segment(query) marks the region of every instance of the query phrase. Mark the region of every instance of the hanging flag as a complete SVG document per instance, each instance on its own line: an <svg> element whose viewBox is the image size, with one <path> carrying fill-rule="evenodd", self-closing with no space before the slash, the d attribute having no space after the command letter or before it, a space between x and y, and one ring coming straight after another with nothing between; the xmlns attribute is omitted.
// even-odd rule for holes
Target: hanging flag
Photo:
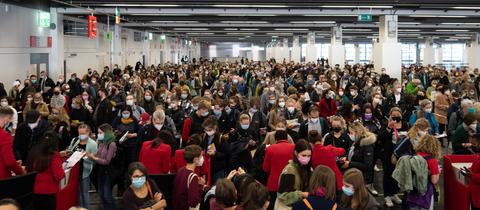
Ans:
<svg viewBox="0 0 480 210"><path fill-rule="evenodd" d="M115 10L115 22L117 25L120 24L120 12L118 8L118 6Z"/></svg>
<svg viewBox="0 0 480 210"><path fill-rule="evenodd" d="M89 16L88 17L88 37L91 39L93 39L97 37L97 17L91 15Z"/></svg>

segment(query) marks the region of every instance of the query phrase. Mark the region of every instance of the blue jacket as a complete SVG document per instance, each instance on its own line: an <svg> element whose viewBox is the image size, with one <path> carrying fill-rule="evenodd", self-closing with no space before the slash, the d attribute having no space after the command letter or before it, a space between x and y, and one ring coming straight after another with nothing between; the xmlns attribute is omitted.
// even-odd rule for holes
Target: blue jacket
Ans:
<svg viewBox="0 0 480 210"><path fill-rule="evenodd" d="M80 178L84 179L89 177L93 169L94 161L89 158L84 158L86 159L83 159L83 168L82 177ZM86 152L93 154L96 154L97 152L97 145L96 141L90 138L88 138L88 141L86 145ZM70 145L68 148L68 150L73 150L77 147L80 142L80 139L77 137L72 140Z"/></svg>
<svg viewBox="0 0 480 210"><path fill-rule="evenodd" d="M429 133L433 135L435 134L439 134L439 125L434 114L430 113L425 113L425 117L428 121L430 125L430 129ZM413 126L417 120L417 111L416 111L411 115L409 120L410 126Z"/></svg>

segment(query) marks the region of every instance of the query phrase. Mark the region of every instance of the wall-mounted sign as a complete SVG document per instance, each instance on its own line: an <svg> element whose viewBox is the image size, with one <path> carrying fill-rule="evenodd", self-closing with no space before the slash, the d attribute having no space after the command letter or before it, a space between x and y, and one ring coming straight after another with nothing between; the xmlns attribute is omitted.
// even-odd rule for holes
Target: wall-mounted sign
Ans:
<svg viewBox="0 0 480 210"><path fill-rule="evenodd" d="M115 22L117 25L120 24L120 12L118 8L116 8L115 11Z"/></svg>
<svg viewBox="0 0 480 210"><path fill-rule="evenodd" d="M88 37L92 39L96 38L97 36L97 17L91 15L89 16L88 17Z"/></svg>
<svg viewBox="0 0 480 210"><path fill-rule="evenodd" d="M358 21L361 22L372 22L372 15L370 14L359 14L358 17Z"/></svg>
<svg viewBox="0 0 480 210"><path fill-rule="evenodd" d="M51 48L52 46L52 37L48 36L30 36L29 41L30 47L33 48Z"/></svg>
<svg viewBox="0 0 480 210"><path fill-rule="evenodd" d="M43 28L50 27L50 13L46 12L39 12L38 14L37 25L40 27L45 27Z"/></svg>
<svg viewBox="0 0 480 210"><path fill-rule="evenodd" d="M104 32L104 39L107 40L112 40L113 33L111 32Z"/></svg>

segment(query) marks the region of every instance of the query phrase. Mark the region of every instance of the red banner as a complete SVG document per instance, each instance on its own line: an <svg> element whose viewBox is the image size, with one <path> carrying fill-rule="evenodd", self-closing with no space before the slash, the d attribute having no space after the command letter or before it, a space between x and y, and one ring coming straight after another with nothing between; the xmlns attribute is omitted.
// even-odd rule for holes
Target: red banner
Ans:
<svg viewBox="0 0 480 210"><path fill-rule="evenodd" d="M35 36L30 36L30 47L33 48L37 47L37 37Z"/></svg>
<svg viewBox="0 0 480 210"><path fill-rule="evenodd" d="M89 16L88 17L88 37L92 39L96 38L97 36L97 17L91 15Z"/></svg>

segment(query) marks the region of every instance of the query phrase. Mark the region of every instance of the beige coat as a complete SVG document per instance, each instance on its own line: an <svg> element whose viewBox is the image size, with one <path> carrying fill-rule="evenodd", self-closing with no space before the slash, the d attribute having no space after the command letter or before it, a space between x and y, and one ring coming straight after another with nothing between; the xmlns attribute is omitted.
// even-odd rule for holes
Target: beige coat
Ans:
<svg viewBox="0 0 480 210"><path fill-rule="evenodd" d="M36 110L40 112L40 113L43 118L47 118L49 114L49 112L48 105L44 102L42 101L37 105ZM34 101L31 101L27 102L23 111L23 118L26 119L26 114L27 112L32 110L31 102L32 104L33 102Z"/></svg>
<svg viewBox="0 0 480 210"><path fill-rule="evenodd" d="M437 92L435 99L434 110L435 116L439 124L447 125L448 123L447 115L449 106L451 105L450 100L447 95Z"/></svg>

